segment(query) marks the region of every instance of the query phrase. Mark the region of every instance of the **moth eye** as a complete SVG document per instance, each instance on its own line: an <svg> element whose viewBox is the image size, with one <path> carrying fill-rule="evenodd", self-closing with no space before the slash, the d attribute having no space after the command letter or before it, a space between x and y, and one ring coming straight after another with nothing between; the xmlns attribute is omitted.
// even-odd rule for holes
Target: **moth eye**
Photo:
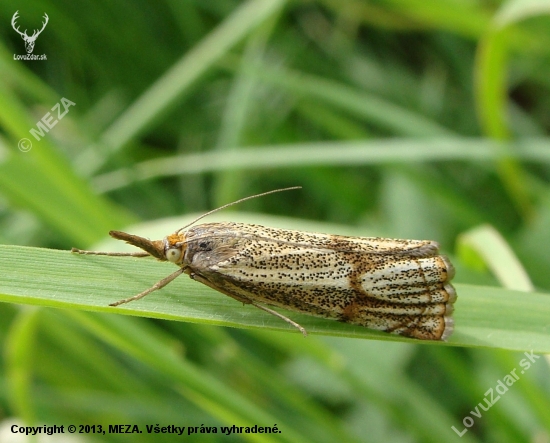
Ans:
<svg viewBox="0 0 550 443"><path fill-rule="evenodd" d="M202 250L206 251L210 251L211 249L209 243L204 241L199 243L199 248Z"/></svg>
<svg viewBox="0 0 550 443"><path fill-rule="evenodd" d="M167 260L173 263L177 263L181 257L181 249L177 248L171 248L166 251L166 256Z"/></svg>

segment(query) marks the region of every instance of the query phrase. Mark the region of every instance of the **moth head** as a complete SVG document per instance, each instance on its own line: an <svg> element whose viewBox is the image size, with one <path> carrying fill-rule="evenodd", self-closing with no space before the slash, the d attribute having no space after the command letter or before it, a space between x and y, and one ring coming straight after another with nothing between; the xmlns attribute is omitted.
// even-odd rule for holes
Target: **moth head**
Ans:
<svg viewBox="0 0 550 443"><path fill-rule="evenodd" d="M175 264L181 265L183 261L185 255L186 245L186 239L184 233L176 233L169 236L165 237L163 241L164 247L164 253L165 259Z"/></svg>

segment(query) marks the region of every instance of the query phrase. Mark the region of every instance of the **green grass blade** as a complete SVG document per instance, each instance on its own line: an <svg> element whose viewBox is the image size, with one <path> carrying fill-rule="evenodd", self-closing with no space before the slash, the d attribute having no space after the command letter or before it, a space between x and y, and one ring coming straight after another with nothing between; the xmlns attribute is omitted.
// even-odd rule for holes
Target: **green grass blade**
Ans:
<svg viewBox="0 0 550 443"><path fill-rule="evenodd" d="M472 249L476 254L480 256L491 270L501 284L506 288L529 292L535 290L525 270L506 241L498 231L493 227L489 225L484 225L467 231L459 239L459 243L460 247Z"/></svg>
<svg viewBox="0 0 550 443"><path fill-rule="evenodd" d="M178 354L171 345L166 336L164 343L158 332L130 319L123 320L102 316L93 316L82 312L72 311L72 317L92 333L114 347L162 373L174 382L174 388L203 409L226 423L238 423L244 426L248 423L275 423L276 418L255 407L248 399L214 377L203 372L200 368ZM307 443L311 440L288 428L288 435L278 441L294 441ZM276 439L266 438L265 441L276 441Z"/></svg>
<svg viewBox="0 0 550 443"><path fill-rule="evenodd" d="M30 423L35 423L36 416L32 400L32 378L34 361L32 356L36 354L35 341L35 334L38 327L38 315L40 311L35 308L31 308L21 312L17 318L11 325L10 329L5 345L6 377L10 382L8 393L13 404L14 404L19 416L25 419Z"/></svg>
<svg viewBox="0 0 550 443"><path fill-rule="evenodd" d="M230 298L183 276L160 291L153 293L137 302L115 308L109 307L109 303L137 294L174 271L172 264L158 262L152 259L77 255L66 251L10 246L0 246L0 267L4 270L0 287L0 300L7 302L115 313L226 326L278 330L293 330L286 323L255 308L241 305ZM541 352L550 352L550 336L548 332L550 313L549 295L541 293L528 293L493 287L485 287L459 284L455 316L456 330L448 343L458 346L485 347ZM289 313L290 317L302 325L312 334L404 341L412 340L329 320L320 319L301 314Z"/></svg>
<svg viewBox="0 0 550 443"><path fill-rule="evenodd" d="M103 138L106 145L116 150L140 133L154 120L180 100L182 96L194 83L203 74L221 57L249 33L265 20L277 12L284 2L280 0L257 0L247 2L239 7L236 11L206 37L192 50L186 54L139 98L105 133Z"/></svg>
<svg viewBox="0 0 550 443"><path fill-rule="evenodd" d="M209 152L157 158L138 163L128 168L120 169L99 175L93 179L94 188L102 193L127 186L136 181L185 174L198 174L209 172L247 170L264 170L280 168L312 166L350 166L439 161L489 161L510 157L535 162L550 163L550 144L547 139L526 139L517 144L503 143L485 139L475 139L434 138L427 140L419 140L405 139L301 143L278 146L263 146L237 149L226 152Z"/></svg>
<svg viewBox="0 0 550 443"><path fill-rule="evenodd" d="M62 237L82 242L97 241L105 230L129 222L133 218L120 208L94 193L86 182L74 172L69 163L46 136L37 141L28 132L36 126L36 122L17 97L0 83L0 126L4 125L6 132L11 134L11 149L5 148L0 138L0 192L15 205L30 210ZM19 141L27 138L29 151L23 152L15 147ZM58 116L57 111L52 111L52 115ZM59 131L61 125L55 128Z"/></svg>

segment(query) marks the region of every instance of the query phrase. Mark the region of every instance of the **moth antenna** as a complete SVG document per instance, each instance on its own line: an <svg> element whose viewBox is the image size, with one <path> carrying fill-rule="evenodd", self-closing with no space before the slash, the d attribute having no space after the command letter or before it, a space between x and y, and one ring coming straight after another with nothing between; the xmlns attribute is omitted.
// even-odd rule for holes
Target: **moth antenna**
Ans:
<svg viewBox="0 0 550 443"><path fill-rule="evenodd" d="M226 208L243 202L252 199L260 197L279 192L299 189L303 188L300 186L295 186L293 187L283 188L265 192L258 194L246 197L224 205L215 209L209 211L195 219L191 222L176 231L176 233L194 224L205 217Z"/></svg>

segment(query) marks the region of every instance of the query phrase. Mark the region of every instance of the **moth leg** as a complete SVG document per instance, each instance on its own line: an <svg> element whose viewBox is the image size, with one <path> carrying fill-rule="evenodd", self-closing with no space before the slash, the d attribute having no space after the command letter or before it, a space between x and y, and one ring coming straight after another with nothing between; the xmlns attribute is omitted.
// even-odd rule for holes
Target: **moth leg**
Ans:
<svg viewBox="0 0 550 443"><path fill-rule="evenodd" d="M141 251L135 252L111 252L91 251L78 249L73 247L70 252L86 255L95 255L116 256L120 256L143 257L147 257L151 255L146 252Z"/></svg>
<svg viewBox="0 0 550 443"><path fill-rule="evenodd" d="M184 272L184 268L180 268L176 271L155 284L150 288L134 296L109 304L109 306L117 306L123 304L140 299L144 297L154 291L162 288L172 281Z"/></svg>
<svg viewBox="0 0 550 443"><path fill-rule="evenodd" d="M252 304L253 302L249 299L243 296L237 295L228 291L224 288L219 288L221 287L215 285L208 280L204 277L196 273L192 272L189 274L190 278L203 284L213 289L218 292L220 292L232 298L245 304Z"/></svg>
<svg viewBox="0 0 550 443"><path fill-rule="evenodd" d="M224 288L217 287L204 277L196 273L193 272L189 274L192 279L204 284L210 287L215 290L231 297L238 301L240 301L244 304L251 304L256 307L277 317L285 321L299 330L305 336L307 336L307 331L300 325L289 318L273 310L262 305L257 304L248 298L233 293Z"/></svg>
<svg viewBox="0 0 550 443"><path fill-rule="evenodd" d="M303 337L307 337L307 332L304 327L303 327L289 318L281 314L276 311L259 304L252 302L252 305L281 319L285 321L299 330L305 336Z"/></svg>

